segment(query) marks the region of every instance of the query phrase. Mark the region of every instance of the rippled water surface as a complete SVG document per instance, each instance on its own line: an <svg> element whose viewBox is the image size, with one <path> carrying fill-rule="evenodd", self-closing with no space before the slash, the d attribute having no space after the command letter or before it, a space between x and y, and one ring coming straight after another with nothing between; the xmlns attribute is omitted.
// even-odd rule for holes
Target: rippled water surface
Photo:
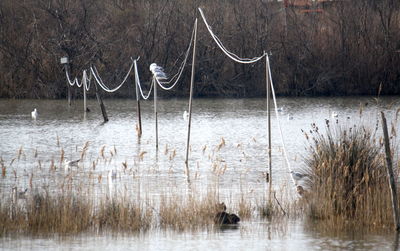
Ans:
<svg viewBox="0 0 400 251"><path fill-rule="evenodd" d="M158 101L159 147L156 151L153 105L152 101L142 102L143 135L138 139L136 129L136 102L132 100L104 100L110 121L104 124L96 100L89 100L90 112L84 115L82 101L75 101L70 108L65 100L0 100L0 156L9 169L5 178L0 178L0 188L3 195L14 186L21 188L34 186L55 191L65 174L59 161L61 152L69 159L79 159L85 145L87 150L77 172L83 175L90 171L95 177L96 188L99 194L110 192L106 180L97 179L100 175L106 176L109 170L116 169L119 174L113 195L124 192L136 195L140 189L142 197L157 199L160 194L178 193L183 195L192 189L204 194L216 183L220 199L233 204L238 196L245 196L257 204L265 195L267 187L263 178L267 168L267 116L265 99L195 99L193 103L192 128L189 159L189 174L185 167L187 122L183 117L184 110L188 110L188 101L183 99ZM285 223L281 226L262 220L251 220L241 222L237 229L217 229L178 233L171 230L153 229L141 235L89 234L60 238L8 237L0 240L0 248L9 249L115 249L196 250L215 249L238 250L339 250L343 249L358 250L393 250L395 238L390 235L364 235L356 231L349 233L327 235L308 226L301 220ZM284 109L279 113L281 126L291 169L303 169L302 158L306 153L306 141L301 129L309 131L311 123L315 123L323 130L326 118L335 123L331 115L335 111L340 125L367 124L374 128L381 110L385 111L389 120L393 119L400 103L399 97L384 97L377 102L373 97L348 97L344 98L279 98L278 105ZM274 188L278 191L285 187L291 187L288 167L284 160L277 118L274 113L272 117L272 159ZM34 107L39 111L39 118L34 122L30 114ZM52 171L40 172L36 175L34 170L50 170L51 165L55 166ZM223 175L219 177L217 169L223 170ZM360 105L364 109L360 117Z"/></svg>

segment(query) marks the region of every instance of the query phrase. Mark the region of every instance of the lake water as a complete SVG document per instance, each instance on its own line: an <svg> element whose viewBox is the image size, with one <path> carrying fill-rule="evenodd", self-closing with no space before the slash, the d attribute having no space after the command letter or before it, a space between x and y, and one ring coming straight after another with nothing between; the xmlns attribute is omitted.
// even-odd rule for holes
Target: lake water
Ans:
<svg viewBox="0 0 400 251"><path fill-rule="evenodd" d="M86 143L84 159L80 162L77 184L90 171L99 181L90 183L99 195L111 193L106 180L100 181L99 176L105 177L110 169L118 170L118 178L112 194L125 193L137 196L139 189L143 197L156 200L161 195L179 194L183 196L193 190L204 196L210 187L217 189L220 200L225 202L232 211L237 211L237 197L244 196L256 207L265 196L267 189L264 177L268 165L267 142L267 116L265 99L195 99L193 103L192 128L189 159L189 174L185 168L187 122L183 117L184 110L188 110L188 101L180 99L158 101L159 149L155 143L155 127L152 101L142 102L142 117L143 135L138 139L136 129L136 102L132 100L104 100L110 121L104 124L100 110L95 100L89 100L88 105L91 112L83 114L83 101L74 101L70 108L65 100L0 100L0 155L8 169L6 177L0 179L0 194L7 197L14 185L21 189L31 187L41 188L56 192L65 176L58 161L62 151L67 159L79 159ZM23 236L5 237L0 240L0 249L105 249L176 250L180 249L201 250L207 249L250 250L394 250L396 237L389 234L366 234L359 230L338 234L323 233L306 224L303 220L288 220L278 224L254 217L244 221L235 229L212 229L184 232L154 229L139 235L94 234L90 233L67 237L36 238ZM280 113L280 122L291 168L296 171L304 168L302 161L307 144L301 129L309 131L312 123L316 123L323 130L326 120L343 125L366 124L374 129L381 111L385 111L389 121L393 119L400 104L399 97L385 97L378 100L371 97L346 97L342 98L278 98L278 105L284 109ZM288 190L290 200L296 198L289 174L289 167L285 162L277 118L273 112L272 121L272 164L273 186L276 191ZM33 122L30 113L36 107L40 116ZM55 171L48 171L51 165L56 165ZM331 116L334 111L339 115L336 119ZM360 117L360 105L364 107Z"/></svg>

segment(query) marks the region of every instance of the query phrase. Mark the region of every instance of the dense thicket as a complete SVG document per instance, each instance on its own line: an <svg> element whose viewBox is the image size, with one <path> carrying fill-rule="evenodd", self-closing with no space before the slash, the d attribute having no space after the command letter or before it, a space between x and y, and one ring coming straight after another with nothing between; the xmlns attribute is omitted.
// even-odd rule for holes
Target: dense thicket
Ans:
<svg viewBox="0 0 400 251"><path fill-rule="evenodd" d="M202 7L213 29L229 49L246 58L262 54L264 50L271 53L272 72L278 95L335 95L376 94L381 85L383 94L400 94L400 5L398 0L378 0L336 1L321 3L317 6L305 7L286 6L281 2L270 2L263 0L222 0L218 1L206 0L193 1L185 0L29 0L21 1L0 0L0 97L26 98L60 98L66 96L66 81L63 69L59 62L61 56L67 55L71 60L72 75L78 75L93 63L110 85L120 81L131 63L130 58L140 56L139 67L142 80L150 79L149 63L155 62L165 67L168 72L174 72L182 59L190 38L195 17L199 16L197 7ZM265 66L263 62L252 65L236 64L222 54L207 32L203 23L199 19L195 96L256 96L265 94ZM173 91L162 95L183 95L187 93L190 73L187 69L182 83ZM127 85L114 96L128 96L134 93L133 85ZM306 11L308 9L321 9L317 11Z"/></svg>

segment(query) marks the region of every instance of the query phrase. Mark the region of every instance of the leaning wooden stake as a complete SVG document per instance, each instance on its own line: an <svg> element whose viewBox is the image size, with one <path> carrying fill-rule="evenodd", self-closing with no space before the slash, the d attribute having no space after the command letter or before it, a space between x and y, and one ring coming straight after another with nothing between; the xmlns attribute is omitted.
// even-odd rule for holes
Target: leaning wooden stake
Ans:
<svg viewBox="0 0 400 251"><path fill-rule="evenodd" d="M101 97L99 93L98 94L98 89L96 81L95 84L95 92L97 100L100 106L104 121L104 123L108 122L109 120L107 115L106 110Z"/></svg>
<svg viewBox="0 0 400 251"><path fill-rule="evenodd" d="M135 88L136 92L137 108L138 126L138 136L141 137L142 133L141 115L140 100L140 98L138 86L138 76L136 74L137 65L137 61L135 60L134 59L135 75Z"/></svg>
<svg viewBox="0 0 400 251"><path fill-rule="evenodd" d="M158 149L158 123L157 106L157 85L158 85L157 81L154 76L153 78L154 88L154 108L155 124L156 141L156 149Z"/></svg>
<svg viewBox="0 0 400 251"><path fill-rule="evenodd" d="M197 17L195 21L194 34L193 52L192 61L192 65L191 80L190 89L189 108L188 128L187 141L186 157L185 162L187 169L188 167L188 160L190 144L191 123L192 105L193 87L194 83L195 71L195 63L196 47L197 27Z"/></svg>
<svg viewBox="0 0 400 251"><path fill-rule="evenodd" d="M272 199L272 165L271 138L271 124L270 103L270 96L269 69L270 66L269 63L268 55L267 55L264 50L266 61L266 88L267 104L268 124L268 169L267 182L269 182L269 203L271 203Z"/></svg>
<svg viewBox="0 0 400 251"><path fill-rule="evenodd" d="M384 137L385 148L386 154L387 170L392 197L393 216L394 218L396 231L400 231L400 226L399 211L397 197L397 193L395 179L393 170L392 165L390 146L388 133L387 124L385 116L383 112L381 112L382 122Z"/></svg>

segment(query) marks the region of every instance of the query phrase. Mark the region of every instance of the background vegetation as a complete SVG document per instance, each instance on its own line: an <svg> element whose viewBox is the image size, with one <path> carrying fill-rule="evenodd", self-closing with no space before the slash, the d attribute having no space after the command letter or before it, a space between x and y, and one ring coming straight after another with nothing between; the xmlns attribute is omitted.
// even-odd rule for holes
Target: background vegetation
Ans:
<svg viewBox="0 0 400 251"><path fill-rule="evenodd" d="M91 64L95 64L108 84L115 86L123 77L130 63L130 57L140 56L139 66L142 80L146 81L151 77L147 67L153 62L165 67L168 72L175 72L189 41L195 17L200 17L196 7L202 7L213 29L229 49L241 56L250 57L263 54L264 49L271 54L272 72L278 95L351 95L376 94L381 85L382 94L400 94L400 2L395 0L330 1L303 6L286 5L282 2L259 0L216 1L206 0L193 1L183 0L30 0L22 1L2 0L0 4L0 97L17 98L61 98L66 96L66 79L59 61L61 56L69 56L73 74L77 76ZM265 95L265 67L263 62L253 65L236 64L222 54L207 32L203 23L199 19L195 96L235 96L246 97ZM183 81L175 92L165 93L161 95L184 95L188 94L189 70L186 70ZM132 84L110 97L127 97L135 94Z"/></svg>

